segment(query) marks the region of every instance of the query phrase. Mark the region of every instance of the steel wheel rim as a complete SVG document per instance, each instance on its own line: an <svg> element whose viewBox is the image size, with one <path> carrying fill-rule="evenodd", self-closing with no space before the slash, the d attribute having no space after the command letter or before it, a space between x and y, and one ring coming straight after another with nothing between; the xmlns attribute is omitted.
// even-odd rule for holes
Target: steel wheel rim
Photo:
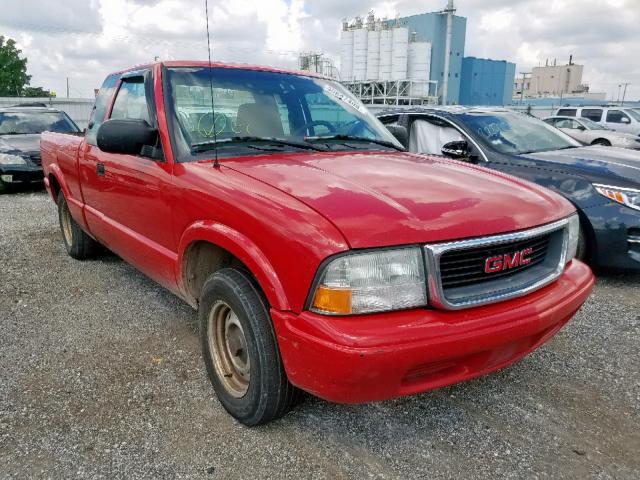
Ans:
<svg viewBox="0 0 640 480"><path fill-rule="evenodd" d="M72 221L70 213L67 204L63 202L63 206L61 210L60 220L61 224L61 228L64 239L67 245L71 245L73 240L72 225Z"/></svg>
<svg viewBox="0 0 640 480"><path fill-rule="evenodd" d="M236 398L242 398L248 390L250 379L250 359L245 335L238 317L228 304L222 301L217 301L211 309L208 320L208 337L209 349L218 378L229 394Z"/></svg>

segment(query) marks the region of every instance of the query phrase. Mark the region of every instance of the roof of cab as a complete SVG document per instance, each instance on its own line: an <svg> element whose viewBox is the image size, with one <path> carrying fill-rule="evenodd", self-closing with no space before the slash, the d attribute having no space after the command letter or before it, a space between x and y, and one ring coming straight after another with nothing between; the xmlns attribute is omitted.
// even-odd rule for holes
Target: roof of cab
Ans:
<svg viewBox="0 0 640 480"><path fill-rule="evenodd" d="M214 61L184 60L172 60L168 61L164 61L147 64L137 65L127 69L113 73L118 74L122 74L139 70L152 68L156 65L159 65L170 68L189 67L197 67L202 68L210 66L213 68L225 68L250 70L280 73L318 78L329 79L328 77L312 72L280 68L262 65L257 65L241 63L234 63Z"/></svg>

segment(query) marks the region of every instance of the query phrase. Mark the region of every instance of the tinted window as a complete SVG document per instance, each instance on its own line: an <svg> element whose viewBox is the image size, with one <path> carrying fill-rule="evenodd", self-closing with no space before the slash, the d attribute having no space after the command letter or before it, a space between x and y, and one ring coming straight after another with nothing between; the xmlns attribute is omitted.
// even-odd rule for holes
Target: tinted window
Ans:
<svg viewBox="0 0 640 480"><path fill-rule="evenodd" d="M86 134L86 142L93 145L96 145L96 139L97 131L104 119L106 111L111 99L118 80L118 75L112 75L106 78L97 96L91 115Z"/></svg>
<svg viewBox="0 0 640 480"><path fill-rule="evenodd" d="M578 129L579 125L577 121L570 119L557 119L555 126L558 128L573 129Z"/></svg>
<svg viewBox="0 0 640 480"><path fill-rule="evenodd" d="M147 103L145 91L145 86L143 77L131 77L123 80L117 94L110 117L112 119L127 119L144 120L150 123Z"/></svg>
<svg viewBox="0 0 640 480"><path fill-rule="evenodd" d="M619 110L610 110L607 112L606 121L608 123L630 123L630 120L628 116L621 111ZM627 120L622 120L625 119Z"/></svg>
<svg viewBox="0 0 640 480"><path fill-rule="evenodd" d="M596 122L597 122L601 121L603 110L601 109L588 109L584 109L583 108L580 116L584 118L587 118Z"/></svg>
<svg viewBox="0 0 640 480"><path fill-rule="evenodd" d="M558 116L566 116L575 117L576 115L576 109L559 109L557 113Z"/></svg>
<svg viewBox="0 0 640 480"><path fill-rule="evenodd" d="M78 132L79 130L75 124L70 120L66 114L59 112L42 112L6 112L0 113L0 135L16 134L38 134L47 131L66 133Z"/></svg>

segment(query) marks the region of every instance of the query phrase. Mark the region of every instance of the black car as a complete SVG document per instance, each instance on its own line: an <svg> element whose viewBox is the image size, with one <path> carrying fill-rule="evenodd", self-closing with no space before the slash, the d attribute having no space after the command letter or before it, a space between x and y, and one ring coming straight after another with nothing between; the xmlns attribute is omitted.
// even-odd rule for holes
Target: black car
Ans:
<svg viewBox="0 0 640 480"><path fill-rule="evenodd" d="M51 131L69 133L80 132L79 128L69 117L66 113L52 108L27 106L0 107L0 193L6 192L7 187L14 184L37 182L42 182L43 178L40 156L40 134L44 131Z"/></svg>
<svg viewBox="0 0 640 480"><path fill-rule="evenodd" d="M580 256L595 267L640 271L640 152L616 147L583 146L560 131L533 117L501 108L442 107L421 107L382 111L376 115L412 152L445 156L473 163L523 178L560 193L576 206L581 220Z"/></svg>

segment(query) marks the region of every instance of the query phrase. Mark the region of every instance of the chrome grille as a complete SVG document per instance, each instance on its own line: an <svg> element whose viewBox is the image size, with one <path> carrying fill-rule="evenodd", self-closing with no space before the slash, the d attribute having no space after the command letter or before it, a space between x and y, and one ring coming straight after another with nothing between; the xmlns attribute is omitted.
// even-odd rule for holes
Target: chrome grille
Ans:
<svg viewBox="0 0 640 480"><path fill-rule="evenodd" d="M513 275L525 269L532 268L545 260L551 235L547 235L510 243L488 247L484 246L461 251L455 251L447 252L440 257L441 282L444 289L457 286L469 285L502 277ZM486 259L493 257L500 257L524 250L529 248L533 251L529 256L529 263L498 272L490 273L485 272Z"/></svg>
<svg viewBox="0 0 640 480"><path fill-rule="evenodd" d="M424 246L427 267L429 298L430 304L438 308L453 310L493 303L524 295L540 288L556 280L563 273L566 262L568 235L568 218L536 228L513 233ZM513 259L512 255L529 248L533 250L526 255L531 261L524 265L515 265L490 273L484 272L487 261L497 257L507 260L505 256L509 256L509 261Z"/></svg>

